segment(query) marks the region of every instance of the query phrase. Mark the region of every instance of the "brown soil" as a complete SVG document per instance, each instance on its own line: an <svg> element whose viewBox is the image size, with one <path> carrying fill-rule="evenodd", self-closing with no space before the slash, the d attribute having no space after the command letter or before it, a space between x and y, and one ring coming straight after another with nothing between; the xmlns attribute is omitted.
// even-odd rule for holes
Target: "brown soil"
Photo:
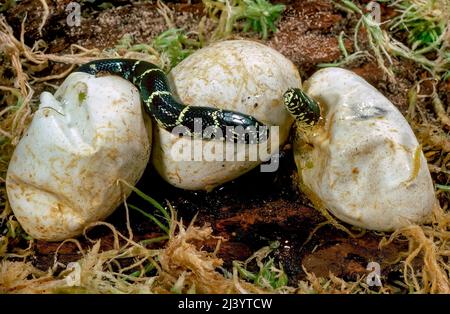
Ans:
<svg viewBox="0 0 450 314"><path fill-rule="evenodd" d="M149 167L137 187L161 202L168 201L172 204L184 221L189 221L198 212L197 224L210 223L217 234L228 240L222 244L219 254L225 261L225 266L229 266L233 260L245 260L256 250L275 240L280 242L279 248L275 250L276 259L283 264L292 284L305 277L302 267L318 276L327 276L330 271L344 279L353 280L365 273L367 262L374 261L380 263L384 280L392 282L400 277L399 265L390 264L398 258L398 252L408 249L406 243L396 242L382 249L377 247L382 235L369 232L356 240L330 226L322 227L304 244L310 234L318 224L324 220L320 213L309 207L306 198L297 191L295 180L295 168L291 149L287 145L280 158L280 170L275 173L262 173L256 170L209 193L182 191L167 184ZM112 1L117 7L104 10L84 6L81 27L69 28L65 22L65 5L71 0L57 1L48 1L51 11L50 18L44 28L43 37L49 44L49 51L56 53L67 51L69 45L75 43L88 48L105 48L114 46L125 32L134 35L137 42L148 42L167 27L153 4L131 4L127 1ZM317 63L332 62L340 58L341 54L337 45L337 35L343 30L351 36L355 21L346 19L329 1L321 0L284 2L289 5L278 26L279 31L269 39L267 44L281 52L296 64L304 80L317 69ZM396 83L389 83L375 63L362 63L348 66L379 89L405 114L407 106L407 93L422 71L407 61L396 65L398 79ZM20 24L25 12L28 12L26 42L30 44L39 38L37 30L41 20L39 1L26 0L20 2L6 13L8 21L19 36ZM192 5L180 3L170 5L175 11L176 26L189 29L196 27L202 15L202 5L194 1ZM53 264L53 255L59 243L48 243L37 240L36 253L32 258L34 264L43 270ZM139 213L131 212L131 219L133 230L138 239L156 235L157 229ZM79 258L76 247L68 243L59 251L60 261L67 262ZM102 238L102 249L112 247L112 239L106 230L96 229L90 233L91 238ZM125 212L120 207L108 220L120 230L125 231ZM142 201L132 196L128 202L137 205ZM351 51L352 43L346 40L347 49ZM60 67L52 67L53 73L61 71ZM89 245L86 240L82 240L83 245ZM214 249L214 242L209 249Z"/></svg>

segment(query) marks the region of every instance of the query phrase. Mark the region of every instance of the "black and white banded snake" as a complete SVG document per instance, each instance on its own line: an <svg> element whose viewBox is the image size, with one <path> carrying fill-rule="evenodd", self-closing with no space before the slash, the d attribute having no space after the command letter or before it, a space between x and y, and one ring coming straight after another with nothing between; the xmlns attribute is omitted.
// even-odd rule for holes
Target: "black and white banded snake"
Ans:
<svg viewBox="0 0 450 314"><path fill-rule="evenodd" d="M233 111L210 107L201 107L182 104L174 98L165 74L162 69L151 63L144 61L129 59L100 59L82 65L75 71L95 75L103 73L117 75L129 81L138 88L146 111L153 117L160 127L171 132L176 126L184 126L192 136L198 135L203 138L207 126L220 129L223 135L229 134L230 130L237 129L241 132L233 132L232 137L234 141L238 140L242 143L259 143L267 138L267 128L260 128L265 126L252 116ZM285 106L297 121L310 125L316 123L320 116L320 110L318 104L298 88L290 88L285 93L283 98ZM197 134L199 129L194 127L197 119L201 119L201 134ZM260 129L264 130L264 135L260 134ZM212 138L210 133L208 139Z"/></svg>

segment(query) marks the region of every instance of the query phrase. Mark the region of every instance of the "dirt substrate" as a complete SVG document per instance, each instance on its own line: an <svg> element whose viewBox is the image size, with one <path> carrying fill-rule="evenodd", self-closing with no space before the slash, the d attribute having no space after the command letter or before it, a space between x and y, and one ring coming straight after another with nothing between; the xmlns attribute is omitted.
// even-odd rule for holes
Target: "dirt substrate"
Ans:
<svg viewBox="0 0 450 314"><path fill-rule="evenodd" d="M166 200L172 204L183 221L189 221L198 213L197 224L210 223L217 235L223 236L227 241L223 243L218 255L225 260L225 266L230 266L233 260L243 260L249 257L253 252L275 240L280 243L273 256L283 265L291 284L306 277L302 267L318 276L327 276L331 272L346 280L354 280L367 273L366 266L372 260L381 264L382 280L391 284L400 279L403 265L392 263L397 260L399 252L407 250L407 242L396 241L380 250L379 243L383 235L369 232L358 238L353 238L329 225L319 228L306 244L305 241L318 224L325 220L320 213L308 206L308 200L297 191L295 167L291 148L288 144L283 150L280 160L280 170L274 173L262 173L257 169L209 193L182 191L167 184L149 167L137 187L163 204ZM81 27L69 28L65 22L66 14L64 9L69 0L59 1L48 1L51 14L43 30L43 38L49 44L48 51L54 53L66 52L70 45L75 43L88 48L112 48L125 33L133 34L137 42L147 42L167 28L163 19L152 4L131 4L126 1L111 1L116 7L104 10L84 5ZM279 31L268 39L267 44L279 51L295 63L305 81L317 68L317 64L324 62L333 62L341 57L336 36L342 31L351 35L356 21L346 19L345 14L335 9L330 1L317 0L312 1L285 1L288 7L278 25ZM402 62L396 65L397 82L389 83L375 63L365 62L348 66L381 91L405 114L407 106L407 92L425 71L410 63ZM26 43L31 44L40 37L37 30L41 20L41 9L39 1L21 1L18 5L6 12L7 21L19 35L20 22L27 11ZM180 3L169 5L175 12L176 26L191 29L196 28L202 15L202 5L193 0L193 4ZM33 262L38 268L47 269L53 262L53 254L59 244L37 241ZM137 212L131 212L131 221L135 236L139 239L157 235L158 229ZM69 243L59 251L59 259L63 262L78 260L77 248ZM108 231L100 228L89 233L91 238L102 238L102 248L111 248L112 239ZM120 230L125 231L125 211L120 207L108 220ZM39 75L62 72L62 65L55 65ZM142 201L132 196L128 202L138 205ZM353 44L347 39L346 45L350 52ZM80 239L87 246L89 242ZM444 103L448 96L444 93ZM214 242L209 249L214 250ZM385 17L390 12L384 11ZM48 85L41 89L49 89Z"/></svg>

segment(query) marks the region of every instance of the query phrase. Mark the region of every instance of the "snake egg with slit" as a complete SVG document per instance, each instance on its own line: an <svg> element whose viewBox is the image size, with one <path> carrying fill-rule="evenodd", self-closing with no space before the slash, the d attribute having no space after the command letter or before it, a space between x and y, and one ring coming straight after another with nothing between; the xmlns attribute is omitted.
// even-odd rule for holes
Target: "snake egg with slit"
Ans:
<svg viewBox="0 0 450 314"><path fill-rule="evenodd" d="M90 223L106 218L123 200L127 191L116 181L121 178L133 186L141 176L149 160L151 143L151 122L142 112L139 90L122 78L114 76L96 77L90 74L77 72L71 74L58 89L54 95L47 92L41 93L39 109L35 113L31 124L15 150L8 168L6 183L8 198L15 215L25 231L34 238L53 241L60 240L79 235Z"/></svg>
<svg viewBox="0 0 450 314"><path fill-rule="evenodd" d="M397 108L375 88L353 72L338 68L329 68L316 71L304 84L305 95L320 104L323 119L307 132L299 132L294 143L294 153L300 179L300 187L319 209L326 209L343 221L362 228L383 231L391 231L409 224L426 222L429 217L436 202L432 181L423 152L409 124Z"/></svg>
<svg viewBox="0 0 450 314"><path fill-rule="evenodd" d="M287 139L293 119L283 105L283 94L289 88L301 87L301 80L298 72L293 63L272 48L256 42L244 40L231 40L216 43L197 51L176 66L169 74L169 80L175 95L181 102L195 106L213 107L237 112L251 116L265 126L277 126L278 130L273 130L275 141L271 140L257 145L248 145L244 143L233 143L214 140L202 140L194 141L188 137L180 137L159 126L154 128L154 144L152 156L152 163L160 175L169 183L180 188L192 190L210 190L219 185L234 179L256 167L269 158L270 153L275 153ZM243 150L257 147L261 154L253 155ZM272 171L276 170L275 165Z"/></svg>

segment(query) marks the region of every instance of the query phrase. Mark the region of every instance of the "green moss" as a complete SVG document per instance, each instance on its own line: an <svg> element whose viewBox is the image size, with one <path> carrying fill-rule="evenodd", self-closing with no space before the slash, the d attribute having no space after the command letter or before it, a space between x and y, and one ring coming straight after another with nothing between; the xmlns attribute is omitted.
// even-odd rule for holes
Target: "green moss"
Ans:
<svg viewBox="0 0 450 314"><path fill-rule="evenodd" d="M267 246L262 248L246 261L244 262L233 261L233 266L244 280L249 281L263 288L279 289L288 285L288 278L280 263L277 267L272 257L266 258L269 254L279 247L280 243L278 241L274 241ZM252 260L255 260L256 264L259 269L258 271L254 272L248 270L248 266Z"/></svg>
<svg viewBox="0 0 450 314"><path fill-rule="evenodd" d="M246 32L251 29L260 35L263 39L267 39L269 31L274 32L277 30L275 24L278 20L285 9L285 5L279 4L272 4L265 0L243 0L244 6L243 14L242 18L245 22L243 31Z"/></svg>
<svg viewBox="0 0 450 314"><path fill-rule="evenodd" d="M226 2L218 0L203 0L203 3L207 9L209 18L217 22L217 26L213 36L216 39L224 38L231 34L234 30L242 30L246 32L251 30L259 34L262 39L267 39L270 32L276 32L276 23L285 9L285 5L281 4L273 4L265 0L231 0Z"/></svg>
<svg viewBox="0 0 450 314"><path fill-rule="evenodd" d="M170 61L170 66L173 67L183 60L188 56L194 51L202 46L199 40L196 40L188 37L187 33L182 29L178 29L172 28L165 31L155 38L153 42L153 47L159 52L166 55Z"/></svg>
<svg viewBox="0 0 450 314"><path fill-rule="evenodd" d="M355 54L345 56L343 51L344 59L333 64L324 64L319 66L341 65L365 55L368 51L362 51L358 43L360 32L365 31L368 45L379 66L392 79L396 78L393 68L393 57L399 57L410 60L420 65L438 79L445 77L450 70L450 58L446 57L448 50L444 45L446 32L445 28L450 12L450 6L446 0L414 1L398 1L391 4L399 13L397 17L387 23L390 31L388 32L383 24L373 19L371 15L366 13L351 1L347 0L341 0L338 9L345 7L347 13L356 15L360 17L356 25L353 38ZM393 35L398 31L403 32L408 31L408 42L401 42ZM433 55L426 54L433 51Z"/></svg>
<svg viewBox="0 0 450 314"><path fill-rule="evenodd" d="M405 1L398 1L393 6L400 14L390 22L390 30L394 32L401 31L406 31L408 34L408 42L413 50L422 49L427 49L431 46L440 45L440 38L444 32L449 19L450 6L441 0L431 0L422 2L411 0Z"/></svg>

